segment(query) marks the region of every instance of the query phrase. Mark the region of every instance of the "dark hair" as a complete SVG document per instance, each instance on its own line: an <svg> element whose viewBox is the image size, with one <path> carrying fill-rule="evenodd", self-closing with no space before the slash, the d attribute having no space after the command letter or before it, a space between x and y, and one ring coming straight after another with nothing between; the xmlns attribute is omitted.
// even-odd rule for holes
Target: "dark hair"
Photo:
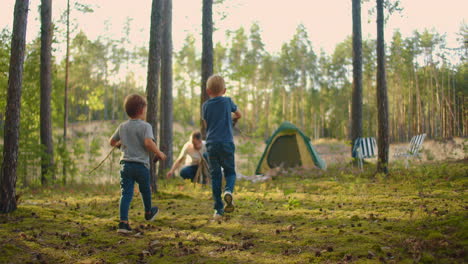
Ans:
<svg viewBox="0 0 468 264"><path fill-rule="evenodd" d="M141 112L147 105L146 99L142 96L137 94L131 94L126 97L124 101L124 107L126 112L129 117L133 118L140 114Z"/></svg>
<svg viewBox="0 0 468 264"><path fill-rule="evenodd" d="M193 133L192 131L191 138L193 139L202 140L202 135L200 131L194 131Z"/></svg>

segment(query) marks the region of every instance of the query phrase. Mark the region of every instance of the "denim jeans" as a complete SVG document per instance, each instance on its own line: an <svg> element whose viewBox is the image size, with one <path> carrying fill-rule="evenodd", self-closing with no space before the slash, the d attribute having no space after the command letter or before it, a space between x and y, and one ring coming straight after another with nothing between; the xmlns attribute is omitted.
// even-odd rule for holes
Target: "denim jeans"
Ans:
<svg viewBox="0 0 468 264"><path fill-rule="evenodd" d="M198 165L193 165L189 166L186 166L182 168L180 172L180 176L184 179L189 179L193 182L194 179L196 175L198 169Z"/></svg>
<svg viewBox="0 0 468 264"><path fill-rule="evenodd" d="M149 169L145 167L143 163L122 161L121 166L120 175L121 173L121 179L120 183L121 187L120 212L120 221L128 221L128 215L130 204L133 198L134 186L135 182L137 182L139 186L139 190L141 194L144 206L145 212L150 211L151 207L151 200L150 177L150 173Z"/></svg>
<svg viewBox="0 0 468 264"><path fill-rule="evenodd" d="M217 142L213 143L207 143L208 160L212 181L212 188L214 203L214 208L217 212L217 213L222 215L224 212L223 208L224 206L221 196L222 192L222 173L221 168L223 169L226 182L224 190L233 193L236 180L235 163L234 152L235 154L235 147L234 143L230 142Z"/></svg>

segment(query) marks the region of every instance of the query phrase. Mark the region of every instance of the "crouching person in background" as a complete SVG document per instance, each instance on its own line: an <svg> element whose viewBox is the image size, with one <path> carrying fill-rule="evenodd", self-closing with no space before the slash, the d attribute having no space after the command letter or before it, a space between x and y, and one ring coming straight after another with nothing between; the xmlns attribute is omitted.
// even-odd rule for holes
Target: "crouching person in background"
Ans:
<svg viewBox="0 0 468 264"><path fill-rule="evenodd" d="M202 141L202 134L198 131L196 131L191 134L189 141L185 143L181 151L179 156L166 176L168 179L172 177L177 169L182 168L180 171L180 176L184 179L189 179L193 182L201 182L206 185L209 176L207 174L208 169L206 161L204 158L206 151L205 142Z"/></svg>

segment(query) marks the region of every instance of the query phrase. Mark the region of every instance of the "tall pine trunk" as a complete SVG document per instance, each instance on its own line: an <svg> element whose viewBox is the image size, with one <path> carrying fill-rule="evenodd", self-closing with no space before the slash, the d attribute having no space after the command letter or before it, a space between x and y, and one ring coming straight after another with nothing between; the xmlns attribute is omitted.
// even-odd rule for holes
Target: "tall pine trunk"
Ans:
<svg viewBox="0 0 468 264"><path fill-rule="evenodd" d="M13 211L17 208L16 193L17 165L19 142L20 111L21 101L22 80L25 49L25 43L29 0L16 0L14 11L14 17L12 37L7 98L7 105L5 115L4 142L3 161L0 173L0 213L9 213Z"/></svg>
<svg viewBox="0 0 468 264"><path fill-rule="evenodd" d="M212 39L213 29L212 12L213 0L203 0L202 30L202 47L203 45L202 54L202 59L201 72L202 76L201 81L201 95L200 108L207 99L208 101L208 95L206 91L206 83L208 79L213 73L213 41ZM201 131L204 139L206 137L206 128L203 121L199 121L201 122ZM200 111L200 116L204 115L200 109Z"/></svg>
<svg viewBox="0 0 468 264"><path fill-rule="evenodd" d="M164 0L163 16L162 45L161 77L161 113L160 136L160 146L164 151L167 157L165 161L160 163L159 172L160 178L167 168L172 168L172 155L173 115L172 76L173 75L172 68L172 0Z"/></svg>
<svg viewBox="0 0 468 264"><path fill-rule="evenodd" d="M67 153L67 139L68 117L68 101L69 79L69 75L70 41L70 0L67 0L66 34L66 47L65 70L65 76L64 99L64 117L63 140L63 151ZM62 166L63 178L63 184L66 184L67 180L67 173L68 159L63 162Z"/></svg>
<svg viewBox="0 0 468 264"><path fill-rule="evenodd" d="M383 0L376 0L377 4L377 95L378 117L378 155L377 172L382 172L388 175L389 147L388 105L387 87L385 68L385 54L384 31L384 15Z"/></svg>
<svg viewBox="0 0 468 264"><path fill-rule="evenodd" d="M413 69L414 71L415 84L416 96L416 120L417 118L416 127L417 125L415 133L418 134L422 133L423 129L423 118L421 96L419 84L419 80L418 73L417 69Z"/></svg>
<svg viewBox="0 0 468 264"><path fill-rule="evenodd" d="M54 171L53 144L52 139L51 103L52 78L51 63L52 26L52 22L51 18L52 12L51 0L41 0L41 31L40 78L41 95L40 106L40 133L41 143L43 150L41 158L41 181L42 185L46 185L49 177L55 180Z"/></svg>
<svg viewBox="0 0 468 264"><path fill-rule="evenodd" d="M147 122L152 125L154 135L156 136L158 130L157 117L158 103L159 81L160 64L161 54L161 33L162 11L162 0L153 0L152 3L151 17L150 36L147 81L147 85L146 89L148 105L147 108ZM151 186L153 192L157 192L157 177L155 164L151 162L150 168ZM151 154L151 160L155 157Z"/></svg>
<svg viewBox="0 0 468 264"><path fill-rule="evenodd" d="M352 97L351 120L351 137L352 145L354 145L354 142L358 137L362 137L362 68L362 43L361 20L361 0L352 0L352 8L353 30L353 36L352 40L353 46L353 84Z"/></svg>

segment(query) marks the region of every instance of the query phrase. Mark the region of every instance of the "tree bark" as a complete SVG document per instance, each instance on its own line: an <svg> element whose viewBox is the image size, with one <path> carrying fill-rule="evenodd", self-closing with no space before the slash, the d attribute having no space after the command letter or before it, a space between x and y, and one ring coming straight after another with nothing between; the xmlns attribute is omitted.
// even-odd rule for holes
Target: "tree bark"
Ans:
<svg viewBox="0 0 468 264"><path fill-rule="evenodd" d="M17 208L16 194L17 166L19 138L20 112L22 83L23 67L25 51L25 43L29 0L17 0L15 4L11 49L8 86L7 99L7 104L5 116L4 142L3 161L0 173L0 213L9 213L13 211Z"/></svg>
<svg viewBox="0 0 468 264"><path fill-rule="evenodd" d="M153 0L152 3L151 18L149 52L148 64L147 83L146 91L148 104L147 109L147 122L151 124L153 128L153 132L156 138L158 129L157 118L158 103L159 81L160 64L161 54L161 39L162 7L162 0ZM150 168L151 186L153 192L157 192L157 177L155 164L151 162ZM151 160L155 157L151 154Z"/></svg>
<svg viewBox="0 0 468 264"><path fill-rule="evenodd" d="M384 15L383 0L376 0L377 4L377 94L378 116L378 155L377 172L381 172L388 174L389 139L388 112L388 103L387 88L385 68L385 54L384 31Z"/></svg>
<svg viewBox="0 0 468 264"><path fill-rule="evenodd" d="M70 51L70 0L67 0L67 4L66 37L66 47L65 70L65 76L64 99L64 117L63 140L63 151L67 153L67 139L68 117L68 101L69 79L69 61L70 55L69 57ZM65 160L62 165L63 177L63 184L66 184L67 178L67 172L68 160Z"/></svg>
<svg viewBox="0 0 468 264"><path fill-rule="evenodd" d="M416 134L418 134L422 133L423 129L423 119L422 106L420 89L419 84L419 79L417 70L413 68L414 72L415 83L416 97L416 107L417 125Z"/></svg>
<svg viewBox="0 0 468 264"><path fill-rule="evenodd" d="M172 68L172 0L164 0L163 17L162 55L161 68L161 113L160 136L160 146L164 151L167 157L165 161L160 163L159 171L160 177L162 177L167 168L172 168L172 145L173 137L172 139L173 131L173 111L172 80L173 75Z"/></svg>
<svg viewBox="0 0 468 264"><path fill-rule="evenodd" d="M362 130L362 42L361 19L361 0L352 0L352 8L353 30L353 36L352 40L353 50L353 88L352 92L351 125L351 136L352 148L354 145L354 143L357 138L362 136L363 131Z"/></svg>
<svg viewBox="0 0 468 264"><path fill-rule="evenodd" d="M206 91L206 83L208 79L213 73L213 42L212 37L213 31L212 10L213 0L203 0L202 30L202 59L201 72L202 76L201 81L201 95L200 110L204 102L209 99L208 95ZM202 137L206 139L206 128L203 121L200 119ZM200 111L200 117L204 114Z"/></svg>
<svg viewBox="0 0 468 264"><path fill-rule="evenodd" d="M40 78L41 95L40 108L40 133L41 143L43 150L41 158L41 181L42 185L46 185L48 181L48 176L55 180L54 171L54 165L52 133L51 108L52 73L51 68L51 55L52 33L52 22L51 18L52 14L52 0L41 0L41 31Z"/></svg>

